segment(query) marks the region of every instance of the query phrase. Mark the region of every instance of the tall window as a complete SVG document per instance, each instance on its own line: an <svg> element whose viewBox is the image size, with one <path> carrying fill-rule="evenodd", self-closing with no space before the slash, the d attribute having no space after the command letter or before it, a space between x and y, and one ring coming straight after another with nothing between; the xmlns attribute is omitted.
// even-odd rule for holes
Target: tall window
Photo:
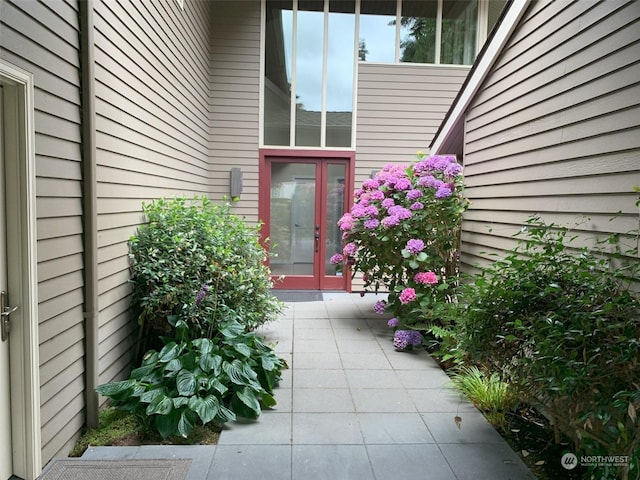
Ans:
<svg viewBox="0 0 640 480"><path fill-rule="evenodd" d="M265 145L328 148L352 148L355 65L358 61L392 63L398 62L470 65L475 59L479 41L495 23L505 0L266 0L264 75L263 140Z"/></svg>
<svg viewBox="0 0 640 480"><path fill-rule="evenodd" d="M299 0L295 2L268 0L266 6L264 112L264 144L273 146L332 147L350 148L352 144L355 54L355 0L346 0L326 2L322 0Z"/></svg>

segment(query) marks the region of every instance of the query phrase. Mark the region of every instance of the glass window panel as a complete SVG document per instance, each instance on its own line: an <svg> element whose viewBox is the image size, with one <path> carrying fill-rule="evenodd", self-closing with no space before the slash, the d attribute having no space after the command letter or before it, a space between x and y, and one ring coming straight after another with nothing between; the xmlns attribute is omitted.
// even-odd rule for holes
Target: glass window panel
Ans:
<svg viewBox="0 0 640 480"><path fill-rule="evenodd" d="M432 0L428 1L419 1L403 2L402 7L400 48L400 62L423 63L436 63L435 59L436 43L436 31L438 4L438 0Z"/></svg>
<svg viewBox="0 0 640 480"><path fill-rule="evenodd" d="M488 3L488 27L487 32L491 32L504 8L506 4L506 0L490 0Z"/></svg>
<svg viewBox="0 0 640 480"><path fill-rule="evenodd" d="M329 164L327 167L327 185L325 234L326 242L325 257L324 261L325 265L325 275L334 276L338 276L342 275L341 266L331 265L330 260L331 256L336 253L342 251L342 233L337 224L344 212L345 208L345 178L346 166L342 164Z"/></svg>
<svg viewBox="0 0 640 480"><path fill-rule="evenodd" d="M476 51L477 0L444 0L443 5L442 36L441 43L441 63L446 64L470 65L474 62Z"/></svg>
<svg viewBox="0 0 640 480"><path fill-rule="evenodd" d="M314 10L299 10L297 15L296 90L296 146L320 146L321 130L322 85L324 14L321 8L319 12L317 8L322 7L322 1L300 1L299 9L309 8Z"/></svg>
<svg viewBox="0 0 640 480"><path fill-rule="evenodd" d="M354 2L336 2L330 2L330 10L338 3L344 11L348 5L342 4L351 3L353 10L349 12L330 12L328 22L327 82L326 91L326 147L350 147L351 143L353 100L354 88L354 53L355 29Z"/></svg>
<svg viewBox="0 0 640 480"><path fill-rule="evenodd" d="M316 166L312 164L292 163L271 163L270 232L270 267L273 275L314 275L315 221L315 192Z"/></svg>
<svg viewBox="0 0 640 480"><path fill-rule="evenodd" d="M264 144L269 145L290 145L290 132L291 100L290 89L291 85L292 47L293 42L292 31L293 22L292 1L277 1L269 0L266 6L265 53L264 117Z"/></svg>
<svg viewBox="0 0 640 480"><path fill-rule="evenodd" d="M378 0L362 0L360 14L359 48L358 57L360 61L385 62L395 62L396 30L396 1Z"/></svg>

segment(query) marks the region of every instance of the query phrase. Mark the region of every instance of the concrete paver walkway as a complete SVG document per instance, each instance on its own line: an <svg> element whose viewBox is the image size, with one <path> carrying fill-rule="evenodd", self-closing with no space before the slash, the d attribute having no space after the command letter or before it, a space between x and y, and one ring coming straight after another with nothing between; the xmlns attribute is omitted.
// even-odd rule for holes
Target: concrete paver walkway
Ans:
<svg viewBox="0 0 640 480"><path fill-rule="evenodd" d="M335 479L374 480L431 479L436 480L477 480L536 479L533 475L476 408L448 385L448 377L425 351L396 352L391 342L392 331L386 324L387 318L373 314L372 304L381 297L325 293L324 301L289 303L282 320L263 327L260 331L290 365L276 393L278 405L254 422L232 423L224 428L217 446L175 446L107 447L90 448L82 457L90 459L139 458L193 458L188 480L216 479L305 480ZM458 427L453 419L457 416L463 419Z"/></svg>

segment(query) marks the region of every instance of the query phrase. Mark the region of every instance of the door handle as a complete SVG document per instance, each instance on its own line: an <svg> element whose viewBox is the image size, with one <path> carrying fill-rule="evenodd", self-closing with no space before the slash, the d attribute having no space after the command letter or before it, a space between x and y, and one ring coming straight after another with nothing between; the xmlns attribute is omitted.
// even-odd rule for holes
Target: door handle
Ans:
<svg viewBox="0 0 640 480"><path fill-rule="evenodd" d="M314 237L315 239L315 253L318 253L319 251L319 243L320 235L319 233L315 233Z"/></svg>
<svg viewBox="0 0 640 480"><path fill-rule="evenodd" d="M3 290L0 294L0 320L1 340L5 342L8 338L10 329L10 322L9 318L12 313L16 311L19 307L17 306L13 307L7 306L7 293Z"/></svg>

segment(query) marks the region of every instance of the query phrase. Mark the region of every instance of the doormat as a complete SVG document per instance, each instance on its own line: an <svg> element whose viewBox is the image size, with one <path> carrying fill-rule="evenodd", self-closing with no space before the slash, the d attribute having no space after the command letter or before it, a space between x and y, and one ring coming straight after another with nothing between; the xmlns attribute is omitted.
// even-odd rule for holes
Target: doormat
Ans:
<svg viewBox="0 0 640 480"><path fill-rule="evenodd" d="M191 463L191 459L176 459L168 460L164 459L136 460L101 460L57 459L37 480L165 480L185 480Z"/></svg>
<svg viewBox="0 0 640 480"><path fill-rule="evenodd" d="M293 303L298 302L323 301L323 297L322 292L314 290L313 291L307 290L271 290L272 294L281 301Z"/></svg>

